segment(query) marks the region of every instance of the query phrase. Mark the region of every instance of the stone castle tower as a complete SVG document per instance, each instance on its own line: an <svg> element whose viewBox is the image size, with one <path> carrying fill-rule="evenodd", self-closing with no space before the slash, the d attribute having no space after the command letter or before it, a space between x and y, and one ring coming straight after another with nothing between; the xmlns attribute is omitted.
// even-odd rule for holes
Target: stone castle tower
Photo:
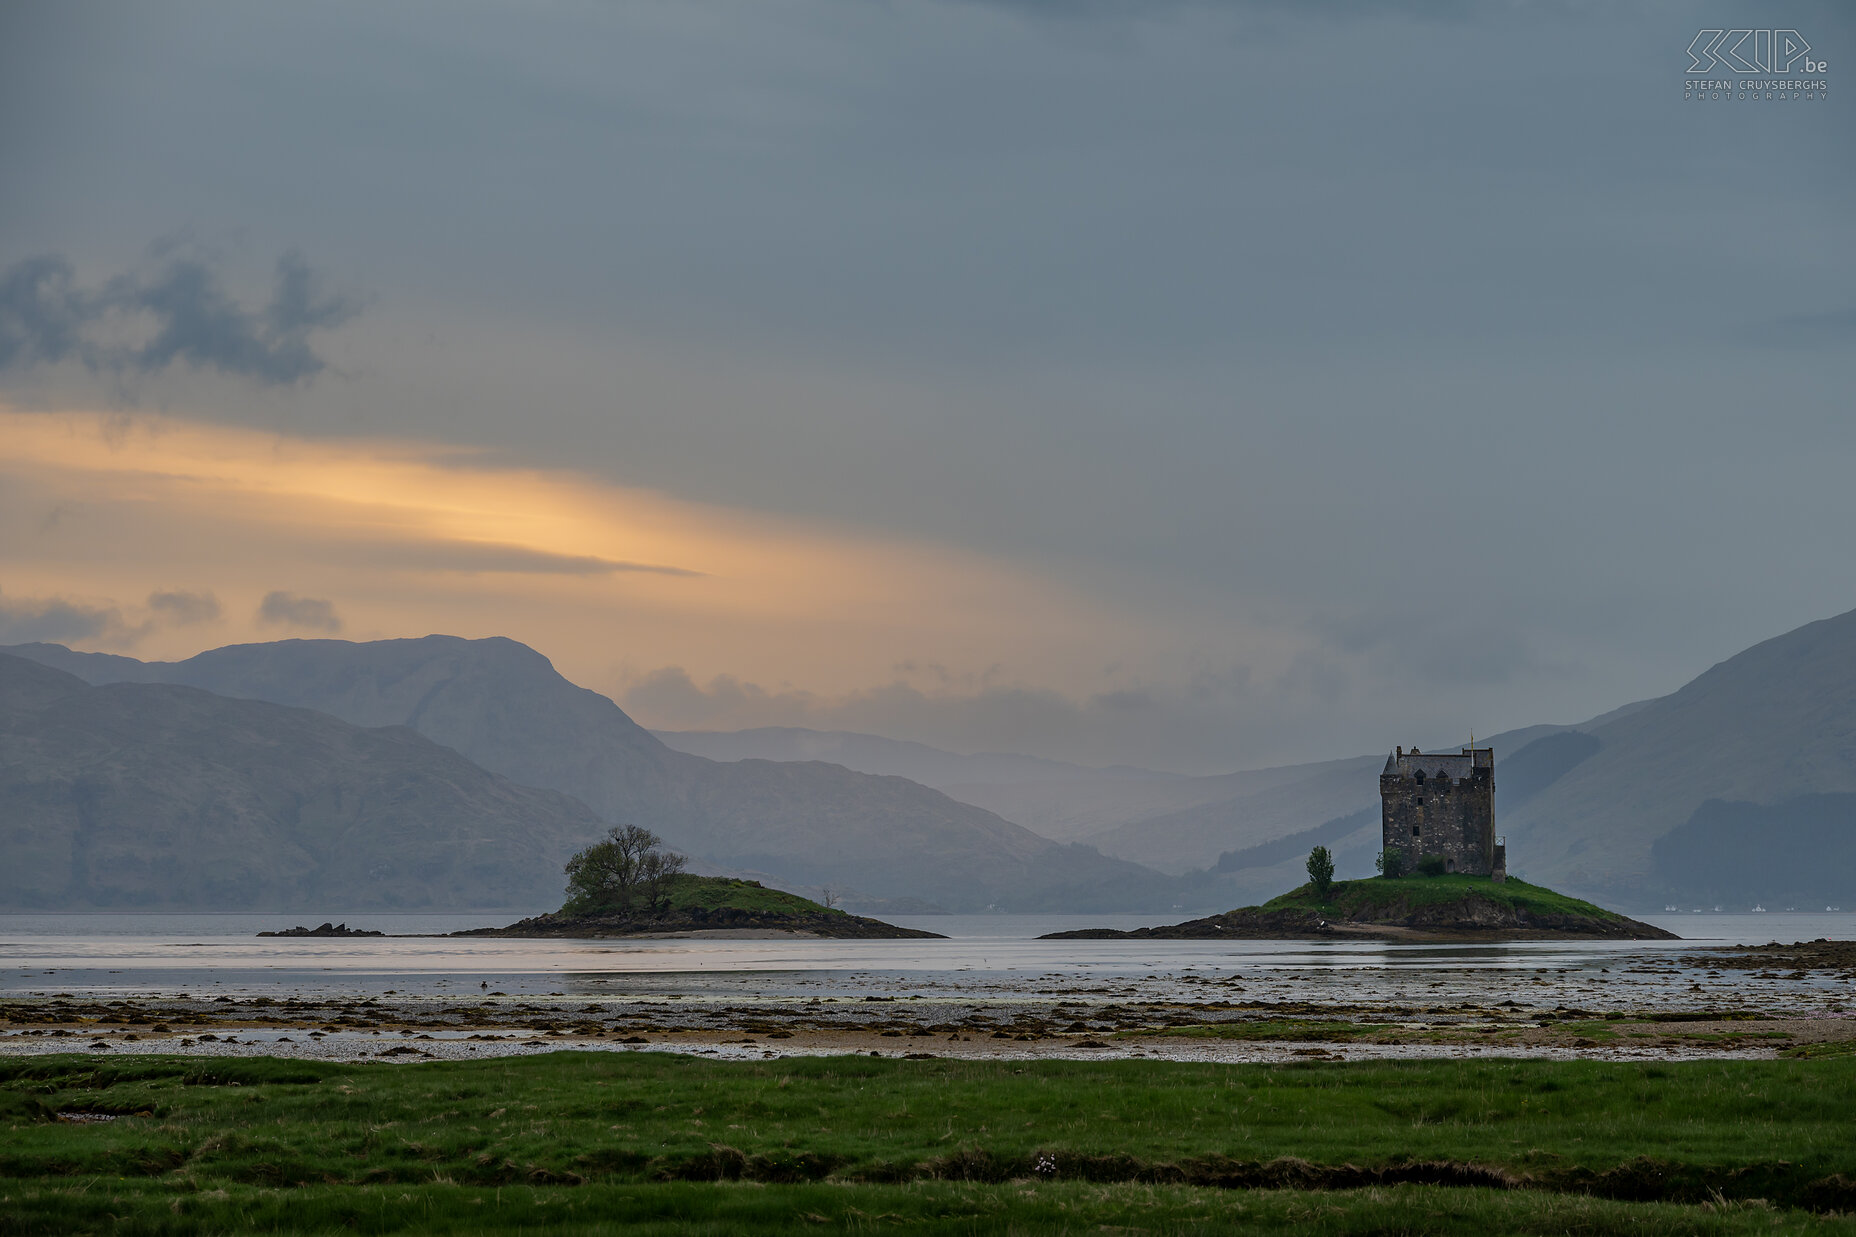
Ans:
<svg viewBox="0 0 1856 1237"><path fill-rule="evenodd" d="M1452 755L1429 755L1399 747L1389 758L1380 776L1383 850L1403 852L1407 872L1427 859L1441 858L1446 871L1491 877L1498 881L1506 879L1505 846L1494 836L1494 749L1470 747Z"/></svg>

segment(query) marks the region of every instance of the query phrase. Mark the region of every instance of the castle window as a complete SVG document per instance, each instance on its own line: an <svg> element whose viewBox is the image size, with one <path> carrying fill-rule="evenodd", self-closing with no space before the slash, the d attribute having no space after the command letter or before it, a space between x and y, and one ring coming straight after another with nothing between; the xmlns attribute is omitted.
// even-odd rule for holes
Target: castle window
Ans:
<svg viewBox="0 0 1856 1237"><path fill-rule="evenodd" d="M1425 773L1421 769L1416 772L1415 777L1416 782L1420 785L1423 785L1426 779Z"/></svg>
<svg viewBox="0 0 1856 1237"><path fill-rule="evenodd" d="M1421 837L1421 827L1414 825L1412 828L1411 832L1413 839Z"/></svg>

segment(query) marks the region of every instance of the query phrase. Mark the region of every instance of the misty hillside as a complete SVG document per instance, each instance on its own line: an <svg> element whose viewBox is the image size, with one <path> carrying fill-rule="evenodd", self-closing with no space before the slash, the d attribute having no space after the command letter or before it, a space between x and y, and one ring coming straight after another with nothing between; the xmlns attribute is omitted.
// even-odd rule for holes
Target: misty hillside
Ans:
<svg viewBox="0 0 1856 1237"><path fill-rule="evenodd" d="M828 732L789 727L765 727L736 731L653 731L673 749L717 760L825 761L864 773L904 777L936 789L957 800L983 808L1049 838L1065 842L1081 839L1129 822L1233 796L1254 774L1196 777L1124 766L1092 767L1035 757L1005 753L959 754L924 744L853 732Z"/></svg>
<svg viewBox="0 0 1856 1237"><path fill-rule="evenodd" d="M1642 906L1673 897L1713 901L1856 900L1856 871L1848 867L1845 837L1856 836L1856 611L1777 636L1717 665L1669 696L1633 703L1576 726L1535 726L1486 739L1496 750L1497 830L1507 837L1510 869L1527 879L1589 896ZM1377 776L1384 754L1303 767L1307 775L1277 787L1119 827L1092 839L1106 854L1138 854L1164 871L1211 865L1240 890L1265 891L1295 880L1299 862L1293 855L1269 867L1270 844L1289 835L1335 847L1345 875L1356 875L1377 848ZM1329 825L1345 818L1360 822L1354 831L1334 835Z"/></svg>
<svg viewBox="0 0 1856 1237"><path fill-rule="evenodd" d="M567 684L539 654L513 642L433 638L365 644L302 640L225 648L170 666L38 645L13 650L93 679L164 679L321 709L362 724L407 724L516 781L568 791L604 815L643 820L706 860L814 885L837 884L891 897L921 896L951 907L1106 909L1113 906L1168 906L1176 889L1123 857L1176 873L1209 867L1233 901L1269 894L1297 881L1303 842L1330 845L1348 876L1362 874L1376 848L1377 773L1385 754L1177 782L1220 796L1118 824L1090 838L1105 853L1053 843L992 814L900 777L855 772L836 763L710 760L669 749L601 696ZM1856 794L1856 611L1771 639L1719 664L1670 696L1628 705L1576 726L1533 726L1486 739L1497 751L1497 829L1507 837L1512 872L1576 893L1640 906L1675 897L1768 900L1856 885L1856 874L1842 871L1844 812ZM1129 803L1181 789L1164 775L1073 767L1018 757L967 757L861 736L797 731L676 739L728 756L753 751L827 754L1036 800L1042 785L1080 794L1095 780L1125 779ZM1819 868L1808 881L1779 881L1773 850L1796 852L1795 865Z"/></svg>
<svg viewBox="0 0 1856 1237"><path fill-rule="evenodd" d="M1105 853L1125 857L1140 853L1148 865L1173 873L1213 865L1226 851L1256 846L1378 805L1378 775L1385 759L1385 752L1338 760L1231 775L1219 780L1237 791L1227 797L1122 825L1086 839ZM1476 740L1496 745L1498 766L1506 753L1522 751L1536 739L1566 728L1542 725ZM1506 772L1497 778L1499 795ZM1348 838L1347 845L1358 845L1357 839ZM1454 750L1440 743L1436 750Z"/></svg>
<svg viewBox="0 0 1856 1237"><path fill-rule="evenodd" d="M1624 897L1666 889L1672 894L1691 892L1692 867L1667 850L1671 866L1661 872L1653 861L1653 843L1690 822L1710 800L1771 807L1807 797L1856 793L1856 610L1763 642L1709 669L1679 690L1628 713L1578 728L1595 742L1587 755L1498 820L1509 841L1510 866L1523 866L1529 879ZM1717 828L1697 828L1691 835L1719 848L1733 844L1748 875L1774 850L1787 851L1793 865L1836 867L1832 852L1800 844L1796 822L1811 818L1823 829L1821 803L1811 812L1740 813L1745 827L1724 834ZM1843 886L1856 892L1856 872L1842 871ZM1717 857L1731 869L1735 853L1731 847ZM1842 828L1856 832L1856 819L1845 818ZM1743 886L1751 897L1768 896L1750 885ZM1504 776L1498 753L1497 784Z"/></svg>
<svg viewBox="0 0 1856 1237"><path fill-rule="evenodd" d="M559 903L566 856L598 836L604 826L586 806L558 793L514 785L406 728L364 729L316 712L163 684L88 685L74 676L16 657L0 655L0 889L0 907L57 909L116 908L328 910L503 907L527 910Z"/></svg>
<svg viewBox="0 0 1856 1237"><path fill-rule="evenodd" d="M916 897L953 909L1118 909L1173 906L1174 884L1148 869L1080 847L1060 845L993 814L899 777L871 776L826 763L717 762L672 750L633 722L608 698L565 681L542 654L511 640L434 637L364 643L329 640L295 640L219 648L178 663L149 663L40 644L10 649L96 682L118 680L178 682L220 693L323 711L360 726L405 725L516 782L558 790L580 799L605 818L645 824L680 849L722 867L748 869L812 886L833 885L883 897Z"/></svg>

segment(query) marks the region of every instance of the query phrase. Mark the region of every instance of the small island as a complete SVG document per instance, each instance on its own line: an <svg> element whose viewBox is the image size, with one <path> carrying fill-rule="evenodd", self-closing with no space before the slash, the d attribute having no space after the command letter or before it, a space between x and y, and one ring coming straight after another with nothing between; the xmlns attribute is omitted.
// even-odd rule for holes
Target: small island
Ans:
<svg viewBox="0 0 1856 1237"><path fill-rule="evenodd" d="M335 924L326 921L318 927L310 928L300 925L288 929L273 931L262 931L257 933L257 937L315 937L319 938L340 937L379 937L386 934L378 930L356 929L348 927L345 923Z"/></svg>
<svg viewBox="0 0 1856 1237"><path fill-rule="evenodd" d="M777 936L886 939L941 938L941 934L903 927L846 912L751 880L693 875L683 871L684 857L663 849L660 838L642 827L627 825L613 828L604 840L576 854L566 865L568 899L559 911L531 917L505 927L465 930L452 936L589 939L683 935Z"/></svg>
<svg viewBox="0 0 1856 1237"><path fill-rule="evenodd" d="M1333 882L1322 895L1313 881L1263 904L1175 924L1123 931L1090 929L1048 934L1044 939L1370 939L1413 942L1555 939L1679 940L1675 934L1560 893L1511 878L1500 883L1481 877L1447 873Z"/></svg>
<svg viewBox="0 0 1856 1237"><path fill-rule="evenodd" d="M1336 882L1334 859L1325 846L1313 846L1307 861L1308 883L1260 906L1246 907L1184 923L1127 931L1094 929L1050 934L1044 939L1298 939L1342 937L1402 941L1557 939L1681 939L1671 932L1508 876L1506 842L1494 832L1494 749L1472 743L1456 753L1429 753L1397 746L1389 756L1379 778L1382 809L1378 878Z"/></svg>

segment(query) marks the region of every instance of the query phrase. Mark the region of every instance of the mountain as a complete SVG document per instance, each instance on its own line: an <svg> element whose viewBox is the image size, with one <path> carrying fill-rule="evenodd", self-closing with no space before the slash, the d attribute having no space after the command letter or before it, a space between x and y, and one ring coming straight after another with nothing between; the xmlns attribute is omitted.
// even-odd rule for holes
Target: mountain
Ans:
<svg viewBox="0 0 1856 1237"><path fill-rule="evenodd" d="M1856 872L1849 847L1856 836L1856 610L1772 638L1721 662L1669 696L1633 703L1574 726L1534 726L1481 740L1496 747L1496 828L1506 839L1511 873L1597 900L1644 907L1679 898L1717 903L1856 904ZM1377 849L1376 775L1385 755L1305 766L1276 787L1122 826L1091 838L1106 854L1138 854L1164 871L1212 863L1229 883L1262 892L1298 878L1302 842L1330 845L1349 876ZM1266 844L1298 834L1299 854L1285 857ZM1334 832L1344 818L1362 822L1351 834Z"/></svg>
<svg viewBox="0 0 1856 1237"><path fill-rule="evenodd" d="M459 754L403 727L367 730L316 712L167 684L88 685L77 677L19 657L0 655L0 854L0 907L61 909L114 908L316 910L539 907L559 902L564 858L602 833L604 825L586 806L558 793L521 787L478 768Z"/></svg>
<svg viewBox="0 0 1856 1237"><path fill-rule="evenodd" d="M1124 766L1090 767L1037 757L1002 753L960 754L922 744L867 734L785 727L765 727L736 731L653 731L670 748L715 760L827 761L863 773L904 777L936 789L961 802L976 805L1052 839L1070 842L1127 823L1232 796L1238 788L1230 776L1196 777Z"/></svg>
<svg viewBox="0 0 1856 1237"><path fill-rule="evenodd" d="M1142 861L1167 873L1214 865L1224 852L1255 846L1378 806L1378 776L1386 754L1377 754L1228 775L1217 780L1231 791L1225 797L1117 826L1085 839L1104 853L1126 857L1141 855ZM1477 740L1478 744L1496 744L1499 753L1519 751L1536 739L1567 728L1542 725ZM1325 843L1358 849L1364 843L1351 837Z"/></svg>
<svg viewBox="0 0 1856 1237"><path fill-rule="evenodd" d="M1650 850L1656 884L1669 895L1700 903L1764 903L1776 910L1856 903L1856 798L1853 794L1804 794L1767 805L1712 799L1704 802L1684 824L1657 839Z"/></svg>
<svg viewBox="0 0 1856 1237"><path fill-rule="evenodd" d="M406 724L515 781L567 791L602 813L649 823L698 856L792 881L931 899L951 908L1084 909L1169 906L1185 889L1120 856L1172 871L1213 868L1220 902L1269 896L1298 881L1304 842L1331 846L1345 876L1363 875L1377 846L1377 774L1385 753L1204 778L1069 766L1021 757L966 757L865 736L786 731L672 738L715 755L782 754L842 757L840 764L743 758L717 762L668 748L604 698L563 681L540 655L512 642L432 638L356 645L327 640L233 647L168 666L38 644L11 650L94 680L183 681L225 693L314 707L363 725ZM1506 836L1511 872L1594 899L1639 906L1690 896L1716 902L1797 898L1856 904L1846 840L1856 829L1856 610L1771 639L1715 666L1672 695L1630 704L1580 724L1532 726L1481 740L1497 748L1497 829ZM1000 805L1012 794L1059 814L1092 792L1125 794L1104 816L1162 806L1088 835L1098 848L1057 845L986 811L888 773L906 770Z"/></svg>
<svg viewBox="0 0 1856 1237"><path fill-rule="evenodd" d="M150 663L38 644L8 650L94 681L179 682L220 694L318 710L360 726L406 726L515 782L564 792L587 804L606 819L644 824L678 848L722 868L753 870L788 882L847 889L887 898L920 897L949 909L1076 910L1166 908L1176 904L1177 884L1133 862L1105 857L1089 847L1058 844L991 813L900 777L867 775L825 762L714 761L672 750L631 720L610 699L564 680L542 654L512 640L432 637L364 643L314 639L231 646L176 663Z"/></svg>
<svg viewBox="0 0 1856 1237"><path fill-rule="evenodd" d="M1810 844L1828 831L1856 832L1856 817L1825 815L1856 791L1856 610L1772 638L1717 664L1674 693L1577 728L1596 745L1564 773L1497 820L1531 879L1628 899L1707 893L1716 898L1778 896L1754 882L1779 850L1794 868L1821 868L1808 879L1810 889L1843 888L1845 903L1856 900L1856 872L1848 867L1848 848ZM1653 845L1686 826L1692 826L1657 858ZM1709 864L1697 865L1694 847L1711 848ZM1812 804L1798 802L1816 796L1834 796Z"/></svg>

